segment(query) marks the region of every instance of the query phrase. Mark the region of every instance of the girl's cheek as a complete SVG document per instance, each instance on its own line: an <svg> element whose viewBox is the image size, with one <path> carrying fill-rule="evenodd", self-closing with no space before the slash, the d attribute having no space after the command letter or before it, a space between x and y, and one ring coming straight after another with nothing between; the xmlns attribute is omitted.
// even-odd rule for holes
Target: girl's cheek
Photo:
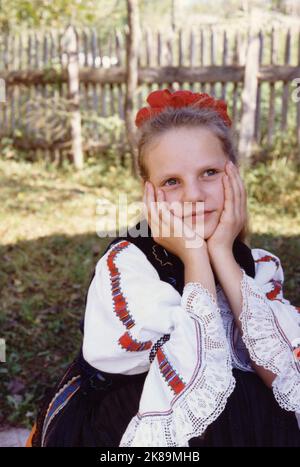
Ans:
<svg viewBox="0 0 300 467"><path fill-rule="evenodd" d="M224 190L223 186L222 179L218 179L213 183L210 184L208 191L209 197L214 199L217 206L222 207L224 203Z"/></svg>

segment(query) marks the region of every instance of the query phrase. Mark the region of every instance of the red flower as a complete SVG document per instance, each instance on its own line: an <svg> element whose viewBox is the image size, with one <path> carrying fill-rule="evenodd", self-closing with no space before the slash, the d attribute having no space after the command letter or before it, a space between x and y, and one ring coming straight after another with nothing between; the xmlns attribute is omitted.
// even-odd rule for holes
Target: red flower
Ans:
<svg viewBox="0 0 300 467"><path fill-rule="evenodd" d="M142 107L137 113L135 123L138 128L147 120L156 114L160 113L164 108L169 107L177 108L190 106L192 105L201 108L210 108L216 111L223 120L227 126L231 126L231 121L227 113L227 105L225 101L215 99L211 96L205 93L196 93L186 90L181 90L171 93L168 89L152 91L147 98L147 101L150 107Z"/></svg>

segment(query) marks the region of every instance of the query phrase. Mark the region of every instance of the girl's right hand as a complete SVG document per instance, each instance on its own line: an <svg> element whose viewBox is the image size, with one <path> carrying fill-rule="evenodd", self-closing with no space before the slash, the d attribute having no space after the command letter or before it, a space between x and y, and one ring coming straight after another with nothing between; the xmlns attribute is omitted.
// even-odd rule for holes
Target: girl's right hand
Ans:
<svg viewBox="0 0 300 467"><path fill-rule="evenodd" d="M199 252L207 251L207 244L203 238L184 222L182 218L177 216L170 211L169 206L166 200L163 190L158 189L157 194L157 200L155 194L155 189L151 182L146 182L143 199L143 210L146 218L151 230L153 239L167 250L179 257L184 263L195 256Z"/></svg>

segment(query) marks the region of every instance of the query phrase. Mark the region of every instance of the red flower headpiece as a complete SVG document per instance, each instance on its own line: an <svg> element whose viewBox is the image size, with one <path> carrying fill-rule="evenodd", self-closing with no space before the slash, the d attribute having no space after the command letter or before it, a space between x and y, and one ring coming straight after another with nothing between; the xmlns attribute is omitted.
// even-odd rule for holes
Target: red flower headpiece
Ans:
<svg viewBox="0 0 300 467"><path fill-rule="evenodd" d="M196 93L186 90L181 90L171 93L168 89L152 91L147 97L147 101L150 106L141 108L136 115L135 123L137 127L140 127L144 122L162 111L167 107L171 107L175 108L186 107L192 105L201 108L209 108L215 110L219 115L227 126L231 126L231 120L227 113L227 105L225 101L221 100L217 100L205 93Z"/></svg>

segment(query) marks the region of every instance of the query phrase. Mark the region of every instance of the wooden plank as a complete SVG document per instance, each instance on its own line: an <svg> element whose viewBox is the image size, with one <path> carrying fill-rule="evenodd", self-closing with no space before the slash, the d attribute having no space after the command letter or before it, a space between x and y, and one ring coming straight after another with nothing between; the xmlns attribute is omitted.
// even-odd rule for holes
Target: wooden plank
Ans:
<svg viewBox="0 0 300 467"><path fill-rule="evenodd" d="M72 143L72 153L74 165L77 170L83 168L84 161L82 147L81 124L80 105L79 82L78 44L78 37L75 28L70 26L66 29L65 36L65 49L68 56L68 63L67 67L68 77L68 90L70 103L69 110L71 114L70 120Z"/></svg>
<svg viewBox="0 0 300 467"><path fill-rule="evenodd" d="M179 68L175 66L154 67L149 67L139 70L139 82L144 82L148 84L178 81L180 83L188 82L213 83L221 82L228 83L238 83L243 82L244 76L244 66L232 65L221 66L215 65L216 66L194 67L192 68L188 66ZM56 69L48 69L47 71L31 69L32 70L9 71L11 72L0 71L0 77L6 80L9 86L20 84L27 86L35 84L42 85L67 82L67 75L64 70L61 72ZM109 84L124 83L126 75L125 68L116 66L109 68L84 68L80 69L80 79L83 83L96 84ZM300 66L278 65L263 65L257 73L258 82L262 82L266 81L271 82L284 81L289 82L300 76Z"/></svg>
<svg viewBox="0 0 300 467"><path fill-rule="evenodd" d="M296 98L297 96L298 100L296 103L296 131L297 137L298 153L298 157L300 162L300 80L298 76L297 84L298 82L297 88L298 92ZM300 66L300 29L298 32L298 55L297 60L299 68Z"/></svg>
<svg viewBox="0 0 300 467"><path fill-rule="evenodd" d="M234 132L236 129L238 117L237 113L238 91L238 83L231 80L233 83L232 105L232 126ZM232 52L233 50L232 59L232 65L237 66L239 65L238 44L238 32L236 32L234 36L234 42ZM244 78L244 72L243 74L243 80Z"/></svg>
<svg viewBox="0 0 300 467"><path fill-rule="evenodd" d="M268 121L268 125L267 144L270 145L272 144L274 135L275 113L275 82L270 82L270 88L269 108ZM275 65L276 61L276 53L277 47L275 31L274 26L271 31L270 44L270 63Z"/></svg>
<svg viewBox="0 0 300 467"><path fill-rule="evenodd" d="M223 33L223 44L222 61L222 65L225 66L227 65L228 55L228 39L226 30L224 30ZM222 82L221 89L221 99L226 100L226 84L223 80Z"/></svg>
<svg viewBox="0 0 300 467"><path fill-rule="evenodd" d="M194 29L191 29L190 35L189 52L189 61L190 67L194 67L196 63L195 62L195 57L196 59L195 52L195 33ZM193 81L189 83L189 87L192 92L196 91L195 90L195 85Z"/></svg>
<svg viewBox="0 0 300 467"><path fill-rule="evenodd" d="M139 23L139 19L138 0L127 0L128 24L129 29L127 37L127 45L126 50L127 54L126 61L126 73L127 79L126 84L125 107L125 118L126 132L132 157L132 171L134 175L138 176L138 169L136 163L136 128L134 123L135 109L135 96L138 83L138 62L137 57L138 41L140 36Z"/></svg>
<svg viewBox="0 0 300 467"><path fill-rule="evenodd" d="M89 51L88 42L89 34L86 28L84 28L82 32L82 48L84 56L83 63L84 63L84 67L88 68L89 65L88 60L88 55ZM82 95L83 93L83 102L82 102L84 110L87 111L89 108L88 86L88 85L87 81L83 83L80 79L80 86L83 90ZM98 48L100 50L99 45ZM100 55L101 57L101 52Z"/></svg>
<svg viewBox="0 0 300 467"><path fill-rule="evenodd" d="M248 46L245 73L244 85L242 97L243 112L242 114L239 139L239 153L241 157L242 166L246 167L249 166L255 130L255 112L257 93L257 88L258 84L257 75L259 67L259 54L260 46L258 34L251 33Z"/></svg>
<svg viewBox="0 0 300 467"><path fill-rule="evenodd" d="M117 62L116 66L120 68L123 64L122 57L121 49L122 51L122 36L120 31L116 29L115 34L115 43ZM124 119L124 98L122 88L122 84L120 83L118 84L117 85L117 94L118 110L118 114L121 119Z"/></svg>
<svg viewBox="0 0 300 467"><path fill-rule="evenodd" d="M210 27L210 64L211 66L215 66L216 61L215 58L215 41L216 39L213 27ZM211 83L210 88L210 94L215 97L215 89L216 91L215 84L213 83Z"/></svg>
<svg viewBox="0 0 300 467"><path fill-rule="evenodd" d="M155 60L153 43L154 39L151 29L147 26L146 33L146 67L151 67L155 66ZM146 90L147 96L152 90L152 83L144 85L144 87Z"/></svg>
<svg viewBox="0 0 300 467"><path fill-rule="evenodd" d="M9 54L8 47L9 49L8 36L6 33L3 38L3 50L2 54L3 68L4 71L7 71L9 67L8 62L9 58ZM4 106L3 104L3 122L5 134L7 134L9 130L8 115L8 108L9 104L8 99L8 85L6 82L6 102Z"/></svg>
<svg viewBox="0 0 300 467"><path fill-rule="evenodd" d="M15 130L15 97L16 87L14 86L8 88L8 94L10 102L10 129L13 134ZM16 59L17 55L16 50L16 36L14 35L11 39L11 55L12 59L11 63L12 69L16 69ZM9 82L6 81L8 86L9 86Z"/></svg>
<svg viewBox="0 0 300 467"><path fill-rule="evenodd" d="M159 67L162 66L162 35L160 31L158 31L157 34L157 64Z"/></svg>
<svg viewBox="0 0 300 467"><path fill-rule="evenodd" d="M281 124L281 131L285 131L287 127L288 102L289 100L289 84L286 80L283 84L282 103ZM285 66L286 65L288 65L290 61L291 35L291 33L289 28L286 37L284 59Z"/></svg>
<svg viewBox="0 0 300 467"><path fill-rule="evenodd" d="M263 85L258 80L257 87L256 106L255 121L254 140L259 144L261 140L261 85ZM263 59L263 48L264 44L263 39L263 34L261 30L260 30L258 35L259 45L259 67L261 67Z"/></svg>
<svg viewBox="0 0 300 467"><path fill-rule="evenodd" d="M93 69L97 69L97 35L96 30L93 28L91 31L91 41L90 45L91 45L92 67ZM92 114L96 116L97 114L98 116L98 105L97 84L93 83L91 87L92 95ZM95 121L93 124L93 139L97 140L99 135L98 129L98 125ZM80 79L79 72L79 67L78 70L78 80Z"/></svg>
<svg viewBox="0 0 300 467"><path fill-rule="evenodd" d="M205 60L204 59L204 45L205 41L204 32L202 28L200 30L200 43L199 47L200 57L200 67L204 67ZM205 91L205 84L203 83L201 83L200 88L202 93L206 92Z"/></svg>
<svg viewBox="0 0 300 467"><path fill-rule="evenodd" d="M182 29L180 29L178 35L178 65L179 67L183 67L184 63L184 59L183 44L183 33Z"/></svg>

